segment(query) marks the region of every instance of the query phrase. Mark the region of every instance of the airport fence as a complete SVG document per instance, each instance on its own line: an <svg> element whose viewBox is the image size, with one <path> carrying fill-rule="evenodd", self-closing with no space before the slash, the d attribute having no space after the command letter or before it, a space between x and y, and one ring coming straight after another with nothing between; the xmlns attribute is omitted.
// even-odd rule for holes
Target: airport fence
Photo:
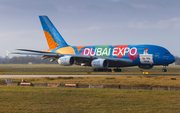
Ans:
<svg viewBox="0 0 180 113"><path fill-rule="evenodd" d="M176 91L180 91L180 87L174 86L156 86L140 85L127 86L119 85L110 85L96 84L82 85L67 83L69 84L53 83L35 83L35 84L27 82L10 82L0 81L0 85L11 86L24 86L39 87L69 87L84 88L106 88L121 89L126 89L141 90L165 90Z"/></svg>

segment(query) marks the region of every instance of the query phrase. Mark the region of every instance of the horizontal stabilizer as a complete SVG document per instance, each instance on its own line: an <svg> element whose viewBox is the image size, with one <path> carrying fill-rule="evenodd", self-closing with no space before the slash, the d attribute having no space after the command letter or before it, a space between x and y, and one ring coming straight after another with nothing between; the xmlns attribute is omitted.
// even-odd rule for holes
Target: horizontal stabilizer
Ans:
<svg viewBox="0 0 180 113"><path fill-rule="evenodd" d="M23 49L17 49L15 50L24 51L32 52L41 53L54 53L52 52L48 52L35 50Z"/></svg>
<svg viewBox="0 0 180 113"><path fill-rule="evenodd" d="M58 57L60 55L55 53L54 54L52 53L29 53L17 52L13 52L9 54L15 54L28 55L38 55L47 56L51 56L56 57L54 56Z"/></svg>

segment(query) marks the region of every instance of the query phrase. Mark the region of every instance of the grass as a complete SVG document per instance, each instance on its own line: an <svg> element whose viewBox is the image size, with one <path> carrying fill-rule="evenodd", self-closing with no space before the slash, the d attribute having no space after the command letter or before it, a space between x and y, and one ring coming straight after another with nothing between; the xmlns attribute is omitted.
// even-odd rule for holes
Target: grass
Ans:
<svg viewBox="0 0 180 113"><path fill-rule="evenodd" d="M0 86L0 112L57 112L70 113L68 112L79 113L99 112L108 113L110 112L115 113L143 113L150 113L154 112L163 113L167 113L171 112L175 113L179 113L180 109L179 105L180 97L180 92L170 91L163 91L141 90L131 90L125 89L127 90L119 89L100 89L78 88L64 88L60 87L54 88L27 87L20 86L16 87Z"/></svg>
<svg viewBox="0 0 180 113"><path fill-rule="evenodd" d="M54 75L84 75L89 74L87 73L91 71L91 68L89 67L71 66L61 66L56 64L52 65L39 64L27 65L22 65L10 64L2 65L1 63L0 68L0 74L3 75L15 75L33 75ZM113 72L115 73L109 72L93 72L90 74L95 75L132 75L142 75L144 71L145 72L149 72L150 75L180 75L180 66L171 66L167 67L168 71L169 72L163 73L165 72L161 72L162 68L162 66L157 66L152 69L148 70L142 69L140 69L137 67L122 68L122 72Z"/></svg>
<svg viewBox="0 0 180 113"><path fill-rule="evenodd" d="M180 91L154 90L149 90L115 89L100 89L78 88L54 87L40 87L18 86L0 86L0 112L57 112L70 113L68 112L79 113L97 112L108 113L110 112L115 113L152 113L156 112L161 113L167 113L171 112L175 113L179 113L180 109ZM124 86L141 85L145 85L154 86L158 85L165 86L176 86L180 87L180 76L168 76L174 74L179 75L180 71L179 66L174 67L168 67L168 73L162 73L161 71L162 67L156 67L151 70L143 70L136 67L130 68L123 68L123 72L118 73L104 72L95 72L91 74L128 74L132 75L137 74L142 75L142 71L147 71L151 74L142 76L122 76L100 77L61 77L53 78L49 77L41 78L25 78L25 81L35 83L59 83L63 84L68 83L76 83L80 85L98 84L109 85L120 85ZM5 70L5 72L0 72L0 74L87 74L87 71L92 69L90 68L79 68L75 67L69 68L63 67L56 67L60 65L31 65L29 68L29 65L0 65L1 69L0 70ZM20 82L23 78L17 78L12 80ZM155 76L164 74L168 75L166 76ZM6 79L0 79L0 81L4 81ZM150 75L156 75L154 76L150 76Z"/></svg>
<svg viewBox="0 0 180 113"><path fill-rule="evenodd" d="M86 77L73 77L73 79L67 79L62 77L58 78L45 78L25 79L28 81L34 83L38 82L53 83L63 83L61 84L70 83L76 83L80 85L98 84L111 85L109 84L120 85L130 86L135 85L148 85L152 86L156 85L171 86L179 86L180 88L180 77L178 76L173 76L176 75L180 75L180 66L171 66L167 67L168 71L169 72L161 72L162 67L158 66L156 66L156 67L150 70L143 70L136 67L126 68L122 68L122 72L113 72L115 73L109 72L92 72L91 75L141 75L139 76L134 76L114 77L90 77L92 78ZM5 70L5 72L0 72L0 74L4 75L8 74L13 75L60 75L85 75L89 74L87 72L91 71L91 68L87 67L73 66L72 68L71 66L65 67L67 66L51 65L36 64L30 65L16 65L12 64L8 65L4 65L0 64L0 70ZM144 71L150 72L149 73L149 75L146 75L142 76ZM21 79L15 79L13 80L21 81Z"/></svg>
<svg viewBox="0 0 180 113"><path fill-rule="evenodd" d="M25 78L24 77L25 81L33 83L61 83L62 85L66 83L75 83L80 85L87 86L90 84L95 84L112 85L130 86L136 85L140 85L155 86L176 86L180 87L180 76L120 76L102 77L75 77L71 76L73 77L60 77L54 78L50 77L40 78ZM13 81L16 81L21 82L22 78L14 78ZM0 79L2 81L6 80L4 79Z"/></svg>

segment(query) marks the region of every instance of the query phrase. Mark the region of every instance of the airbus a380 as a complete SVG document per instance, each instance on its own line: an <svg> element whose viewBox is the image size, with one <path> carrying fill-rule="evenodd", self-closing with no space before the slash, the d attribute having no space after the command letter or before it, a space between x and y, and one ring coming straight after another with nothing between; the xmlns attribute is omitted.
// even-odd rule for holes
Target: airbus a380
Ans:
<svg viewBox="0 0 180 113"><path fill-rule="evenodd" d="M23 52L15 52L9 53L8 51L8 54L13 54L34 55L41 55L43 60L44 59L48 58L52 59L49 61L56 61L61 65L68 66L73 65L90 66L92 67L92 71L109 71L108 67L116 67L115 71L121 71L120 67L137 66L144 69L150 69L154 67L152 66L159 65L163 65L163 67L162 71L166 73L166 66L167 66L175 61L174 57L168 50L163 47L155 45L108 45L86 46L72 46L67 44L66 42L55 27L51 22L47 16L39 16L45 36L48 44L49 48L48 50L40 51L34 50L20 49L17 50L21 51L25 51Z"/></svg>

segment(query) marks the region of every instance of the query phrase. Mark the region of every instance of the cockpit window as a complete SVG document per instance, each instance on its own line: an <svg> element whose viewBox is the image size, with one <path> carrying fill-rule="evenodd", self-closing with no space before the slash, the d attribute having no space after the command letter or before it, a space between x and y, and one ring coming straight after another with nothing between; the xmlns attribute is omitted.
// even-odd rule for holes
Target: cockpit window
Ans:
<svg viewBox="0 0 180 113"><path fill-rule="evenodd" d="M170 53L164 53L167 55L168 54L172 54Z"/></svg>

